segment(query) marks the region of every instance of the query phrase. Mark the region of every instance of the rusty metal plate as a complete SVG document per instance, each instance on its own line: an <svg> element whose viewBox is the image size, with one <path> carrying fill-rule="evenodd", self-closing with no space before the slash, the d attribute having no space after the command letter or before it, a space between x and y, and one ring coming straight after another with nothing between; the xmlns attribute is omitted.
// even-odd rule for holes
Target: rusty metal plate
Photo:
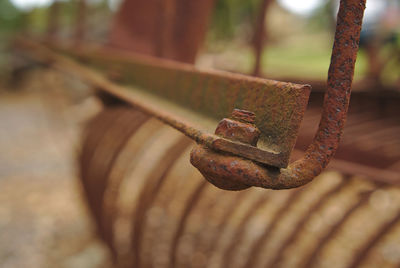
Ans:
<svg viewBox="0 0 400 268"><path fill-rule="evenodd" d="M187 118L199 128L208 133L213 133L218 121L229 116L234 108L244 109L254 112L256 116L256 125L261 131L258 148L280 155L281 166L287 166L290 153L295 143L298 131L308 100L311 89L309 85L303 85L256 78L219 71L208 71L200 70L190 65L140 55L102 48L97 49L87 46L80 46L80 50L63 50L63 52L82 60L88 65L98 70L104 71L118 78L118 82L127 86L136 93L137 97L153 102L183 118Z"/></svg>
<svg viewBox="0 0 400 268"><path fill-rule="evenodd" d="M200 70L191 65L179 63L102 47L87 45L82 45L74 47L51 44L52 51L30 41L25 40L22 46L29 47L29 53L66 71L77 75L88 82L94 87L126 101L140 109L171 125L196 141L216 150L227 152L261 163L282 168L288 165L289 157L296 141L298 130L306 108L311 89L310 85L302 85L250 77L242 75L219 71L208 71ZM251 111L256 115L255 124L261 132L257 147L239 142L232 141L213 134L220 119L228 117L235 108ZM59 55L55 51L67 55L84 64L79 64ZM115 82L113 83L106 79L105 75Z"/></svg>

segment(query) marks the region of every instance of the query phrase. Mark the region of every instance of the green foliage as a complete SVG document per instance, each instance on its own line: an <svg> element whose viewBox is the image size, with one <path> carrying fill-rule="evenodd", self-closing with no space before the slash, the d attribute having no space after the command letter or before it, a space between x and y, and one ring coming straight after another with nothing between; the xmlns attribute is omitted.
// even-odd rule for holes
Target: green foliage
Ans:
<svg viewBox="0 0 400 268"><path fill-rule="evenodd" d="M22 27L23 27L26 15L20 11L12 5L9 0L1 0L0 3L0 33L7 33L12 32L18 30Z"/></svg>
<svg viewBox="0 0 400 268"><path fill-rule="evenodd" d="M310 32L311 31L325 31L330 30L334 31L335 25L336 23L334 11L335 7L334 4L335 2L331 0L325 0L325 3L318 8L313 12L308 20L307 20Z"/></svg>
<svg viewBox="0 0 400 268"><path fill-rule="evenodd" d="M217 40L227 40L232 39L236 34L238 28L245 27L251 27L253 26L258 15L262 0L217 0L216 3L211 23L211 38Z"/></svg>

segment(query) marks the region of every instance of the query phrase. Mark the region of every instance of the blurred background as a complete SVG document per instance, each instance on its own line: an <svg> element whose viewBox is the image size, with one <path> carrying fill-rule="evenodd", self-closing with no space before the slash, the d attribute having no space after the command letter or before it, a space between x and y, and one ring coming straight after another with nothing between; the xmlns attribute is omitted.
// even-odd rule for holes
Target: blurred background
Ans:
<svg viewBox="0 0 400 268"><path fill-rule="evenodd" d="M82 191L77 178L76 164L82 125L101 108L87 88L75 81L67 80L55 71L34 69L21 77L15 67L21 64L10 53L11 43L16 34L27 36L46 36L54 27L51 14L55 5L52 0L0 0L0 267L110 267L108 252L96 236L88 211L82 197ZM277 0L273 1L257 0L216 0L208 25L204 41L197 54L195 64L203 68L214 68L286 81L308 83L317 91L324 91L333 41L338 5L337 0ZM368 0L355 74L354 91L400 92L400 0ZM121 5L121 0L86 0L85 40L99 44L107 43L114 17ZM58 22L57 33L60 39L68 39L76 33L76 15L80 7L77 0L57 1ZM398 141L400 134L396 120L390 122L391 136ZM399 155L392 152L392 161L399 171ZM400 114L392 114L392 117L399 118ZM66 92L65 87L73 88Z"/></svg>
<svg viewBox="0 0 400 268"><path fill-rule="evenodd" d="M206 40L197 59L199 65L221 69L225 69L252 74L254 66L253 44L256 35L261 35L256 31L257 21L263 12L267 14L264 23L264 35L263 54L261 58L262 74L267 77L292 77L305 80L325 80L331 51L338 1L332 0L311 0L301 1L277 0L264 7L261 0L240 1L236 0L220 0L216 2L207 32ZM384 86L398 84L399 74L398 52L399 48L399 0L369 0L365 14L361 48L357 61L356 80L367 79L379 79ZM49 8L53 1L49 0L2 0L0 18L1 22L0 35L2 53L0 60L3 75L7 68L6 46L8 38L21 31L34 35L42 35L49 31ZM89 15L85 24L87 41L106 42L113 16L121 4L121 0L102 1L98 0L87 0ZM59 35L63 37L72 36L74 32L76 13L79 8L78 1L60 1Z"/></svg>

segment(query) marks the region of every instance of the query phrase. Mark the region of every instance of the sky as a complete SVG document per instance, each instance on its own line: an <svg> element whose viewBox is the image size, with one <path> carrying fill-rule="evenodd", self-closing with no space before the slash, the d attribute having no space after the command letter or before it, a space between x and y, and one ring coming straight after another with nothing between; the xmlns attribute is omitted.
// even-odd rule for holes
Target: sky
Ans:
<svg viewBox="0 0 400 268"><path fill-rule="evenodd" d="M307 15L317 8L326 1L322 0L278 0L279 4L282 6L286 9L294 13L301 15Z"/></svg>
<svg viewBox="0 0 400 268"><path fill-rule="evenodd" d="M306 15L311 12L314 8L318 7L324 0L278 0L282 5L290 11L294 12L299 14ZM35 7L47 6L52 3L53 0L11 0L12 3L18 8L24 10L29 10Z"/></svg>
<svg viewBox="0 0 400 268"><path fill-rule="evenodd" d="M10 0L11 3L16 7L21 10L25 10L27 11L32 9L33 8L37 7L41 7L50 5L53 1L54 0Z"/></svg>
<svg viewBox="0 0 400 268"><path fill-rule="evenodd" d="M306 16L310 14L314 10L327 1L325 0L278 0L278 3L283 7L289 11L299 15ZM54 0L10 0L18 9L25 10L30 10L36 7L41 7L50 5ZM366 16L374 16L376 10L380 8L384 1L382 0L368 0L367 3ZM109 0L111 8L115 6L115 0Z"/></svg>

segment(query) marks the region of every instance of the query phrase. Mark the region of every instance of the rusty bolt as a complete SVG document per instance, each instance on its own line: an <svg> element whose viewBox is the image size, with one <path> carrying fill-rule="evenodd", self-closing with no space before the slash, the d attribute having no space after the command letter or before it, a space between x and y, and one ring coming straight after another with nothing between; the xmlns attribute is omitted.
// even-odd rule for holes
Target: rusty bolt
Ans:
<svg viewBox="0 0 400 268"><path fill-rule="evenodd" d="M233 140L252 145L252 146L256 146L260 135L260 131L255 125L255 114L252 112L238 109L234 109L232 113L231 118L225 118L220 121L216 129L215 134L228 139Z"/></svg>
<svg viewBox="0 0 400 268"><path fill-rule="evenodd" d="M203 175L205 179L217 187L226 190L241 190L251 187L239 180L243 171L238 164L237 161L232 161L224 155L214 151L202 145L196 145L191 154L191 163L198 168ZM260 135L260 131L255 125L255 113L238 109L234 109L230 118L225 118L220 121L216 129L215 134L228 139L256 146ZM227 171L228 175L225 174Z"/></svg>

